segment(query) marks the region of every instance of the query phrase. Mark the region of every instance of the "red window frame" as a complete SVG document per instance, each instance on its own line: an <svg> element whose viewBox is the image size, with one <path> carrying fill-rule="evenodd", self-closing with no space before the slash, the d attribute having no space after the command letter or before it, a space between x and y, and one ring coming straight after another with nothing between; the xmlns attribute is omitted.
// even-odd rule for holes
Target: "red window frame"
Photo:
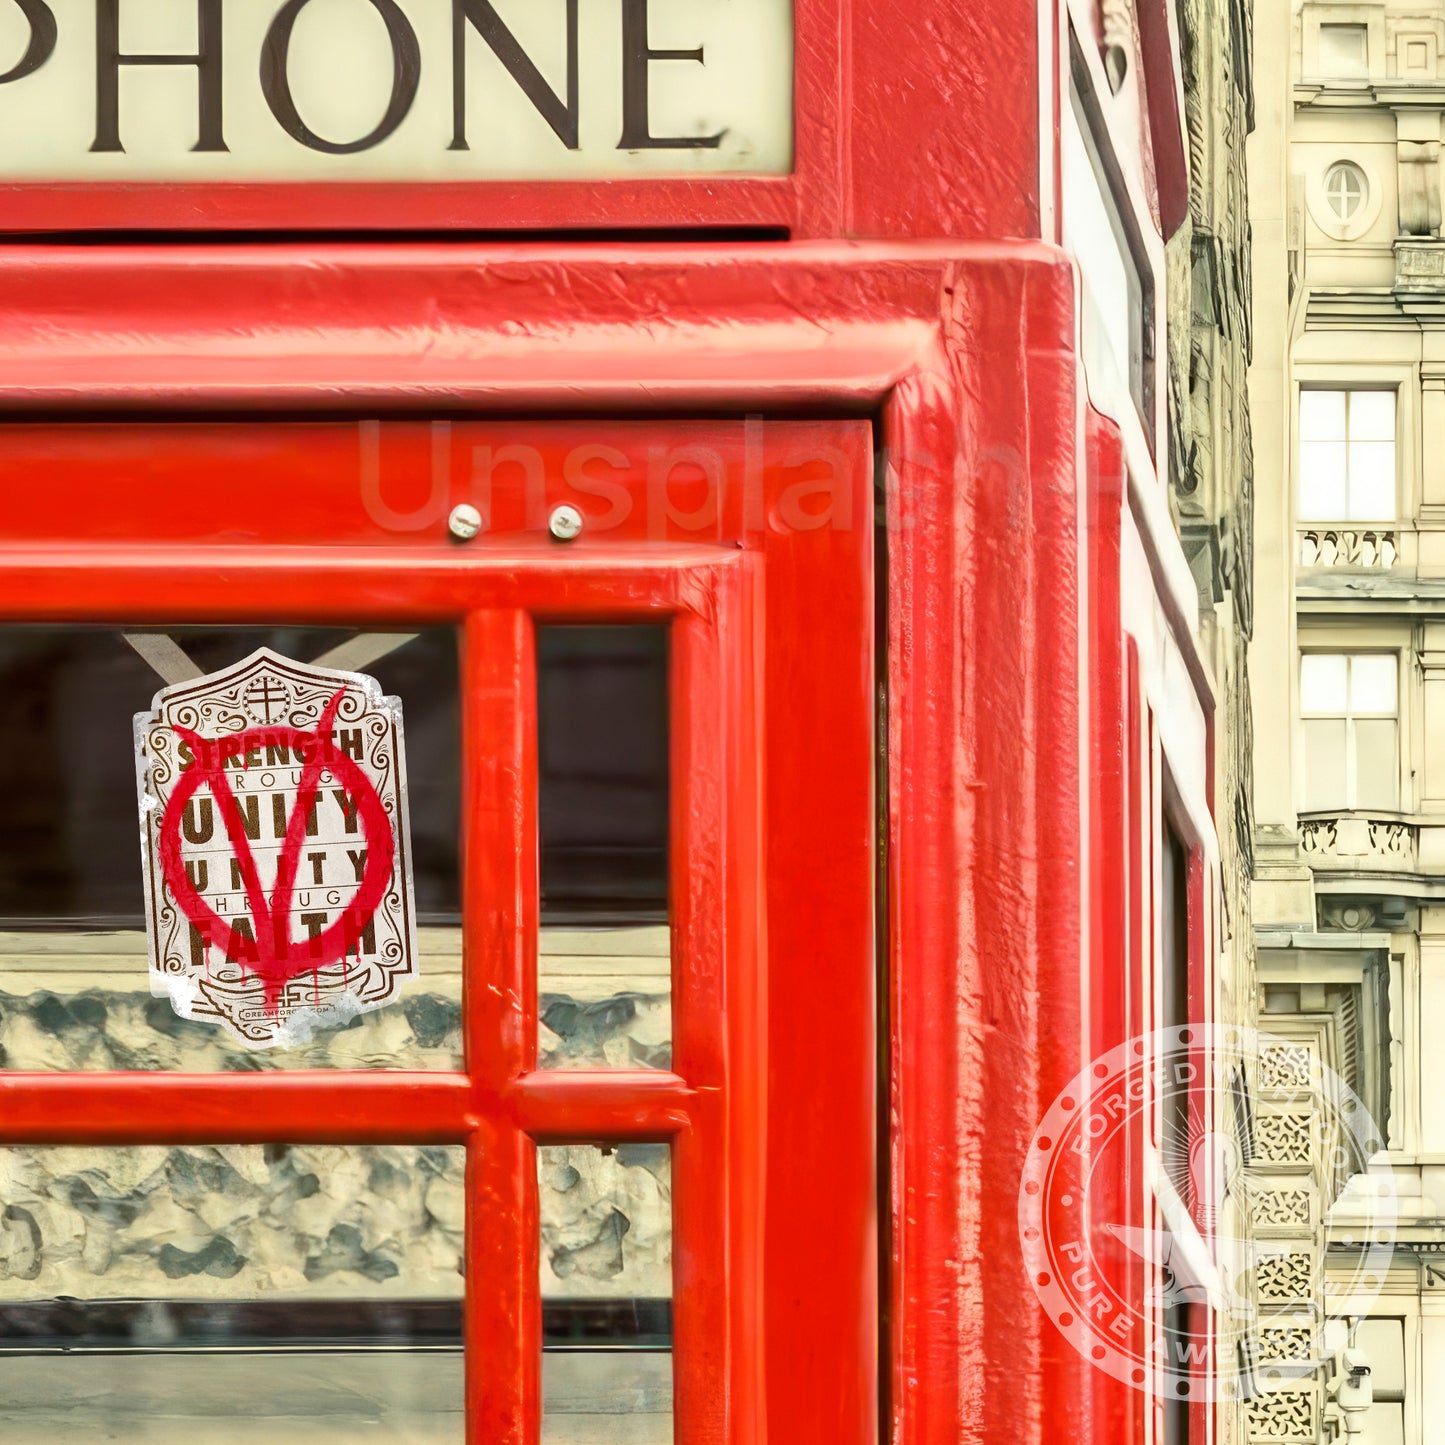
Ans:
<svg viewBox="0 0 1445 1445"><path fill-rule="evenodd" d="M71 409L295 413L359 406L375 414L466 408L499 415L872 415L886 490L886 588L879 607L888 707L880 817L888 903L880 934L886 975L884 1430L899 1445L953 1445L963 1420L980 1439L1017 1441L1019 1420L1045 1421L1059 1367L1018 1251L1016 1195L1022 1154L1041 1107L1074 1072L1070 1041L1041 1005L1076 994L1089 959L1083 933L1079 433L1074 279L1068 259L1035 242L722 246L309 246L13 246L0 273L0 410L32 416ZM64 1101L64 1084L23 1109L0 1075L0 1139L27 1139ZM17 596L37 573L34 551L0 545ZM766 1362L772 1377L787 1379L797 1360L794 1340L768 1340ZM984 12L967 11L956 36L967 44ZM1018 887L1045 869L1058 887Z"/></svg>
<svg viewBox="0 0 1445 1445"><path fill-rule="evenodd" d="M0 433L17 502L10 524L17 537L65 529L64 554L0 560L0 616L6 620L157 625L224 620L457 627L462 631L464 1071L8 1074L1 1137L60 1144L300 1142L466 1145L465 1306L468 1440L535 1442L541 1421L538 1145L665 1140L673 1151L674 1393L679 1445L758 1438L754 1425L800 1401L834 1441L870 1441L876 1416L877 1312L872 854L871 441L868 423L583 425L542 421L474 429L501 448L527 442L553 462L569 447L623 444L635 460L612 479L635 503L624 522L562 547L548 537L545 517L563 496L560 464L546 467L554 498L537 508L518 466L501 468L490 498L497 518L533 519L530 531L499 530L458 548L440 517L402 541L359 515L366 506L336 438L356 425L186 423L151 421ZM538 882L535 628L549 622L666 623L671 651L673 1072L538 1070ZM697 512L665 512L652 457L668 446L721 459L725 493L708 542L696 541ZM154 447L144 489L117 488L104 460L126 429L126 455ZM770 1331L802 1341L786 1392L769 1386L761 1351ZM793 526L777 524L787 489L818 484L816 458L832 463L828 512L798 497ZM428 427L402 427L403 472L427 461ZM269 476L254 475L257 439L298 457ZM242 508L253 536L244 549L205 540L232 530ZM771 1270L808 1279L807 1289L766 1290ZM195 538L176 540L176 507L193 506ZM818 1231L816 1179L829 1177L827 1230ZM572 495L596 515L616 502ZM246 445L233 457L225 444L243 425Z"/></svg>
<svg viewBox="0 0 1445 1445"><path fill-rule="evenodd" d="M1126 567L1146 565L1142 548L1127 562L1123 536L1133 504L1119 430L1111 420L1091 410L1085 419L1090 455L1090 607L1095 663L1090 679L1094 768L1091 784L1097 867L1092 893L1101 987L1093 1001L1092 1043L1096 1054L1167 1026L1159 1006L1163 963L1161 857L1168 829L1180 841L1185 857L1184 887L1188 1025L1207 1025L1217 908L1211 816L1213 721L1212 698L1181 612L1154 577L1148 603L1157 609L1161 627L1155 646L1175 650L1195 693L1186 699L1152 696L1138 638L1127 630L1123 601ZM1162 1209L1145 1167L1145 1148L1160 1149L1160 1119L1131 1138L1126 1173L1095 1201L1094 1228L1120 1221L1144 1229L1165 1227ZM1094 1419L1110 1438L1142 1439L1147 1414L1156 1433L1163 1431L1166 1405L1113 1381L1094 1379ZM1114 1285L1139 1322L1130 1335L1130 1347L1142 1359L1162 1328L1162 1311L1146 1302L1157 1281L1155 1268L1131 1260ZM1199 706L1206 745L1203 758L1174 757L1166 744L1156 708ZM1187 798L1172 774L1171 764L1201 764L1203 787ZM1189 1402L1190 1429L1202 1440L1209 1419L1206 1400ZM1216 1100L1207 1084L1200 1089L1202 1118L1215 1118Z"/></svg>

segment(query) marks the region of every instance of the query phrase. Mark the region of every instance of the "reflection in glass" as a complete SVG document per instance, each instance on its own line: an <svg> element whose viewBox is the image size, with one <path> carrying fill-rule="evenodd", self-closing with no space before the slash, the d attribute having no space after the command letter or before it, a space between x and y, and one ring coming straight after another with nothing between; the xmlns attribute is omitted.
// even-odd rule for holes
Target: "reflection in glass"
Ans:
<svg viewBox="0 0 1445 1445"><path fill-rule="evenodd" d="M1397 513L1395 437L1396 392L1387 390L1318 391L1305 389L1299 393L1299 514L1302 521L1389 521Z"/></svg>
<svg viewBox="0 0 1445 1445"><path fill-rule="evenodd" d="M1382 521L1394 518L1397 509L1395 504L1396 478L1395 447L1392 441L1351 441L1349 448L1349 496L1347 520Z"/></svg>
<svg viewBox="0 0 1445 1445"><path fill-rule="evenodd" d="M539 819L543 922L540 956L540 1064L547 1068L668 1068L671 1064L671 973L668 919L669 817L668 665L666 629L655 626L549 626L538 629Z"/></svg>
<svg viewBox="0 0 1445 1445"><path fill-rule="evenodd" d="M1334 807L1393 810L1399 807L1398 720L1398 658L1392 653L1308 654L1301 658L1301 695L1306 769L1305 811L1314 811Z"/></svg>
<svg viewBox="0 0 1445 1445"><path fill-rule="evenodd" d="M1395 411L1396 393L1388 390L1350 392L1350 417L1349 428L1352 441L1395 441Z"/></svg>
<svg viewBox="0 0 1445 1445"><path fill-rule="evenodd" d="M671 1358L672 1236L670 1149L664 1144L625 1144L603 1149L587 1146L545 1146L537 1149L541 1212L541 1281L546 1329L543 1439L553 1445L610 1445L617 1441L659 1445L672 1440L672 1362Z"/></svg>
<svg viewBox="0 0 1445 1445"><path fill-rule="evenodd" d="M124 1441L455 1441L461 1438L462 1372L459 1331L465 1167L461 1148L274 1146L0 1149L0 1389L7 1441L101 1440Z"/></svg>
<svg viewBox="0 0 1445 1445"><path fill-rule="evenodd" d="M0 1066L28 1069L267 1069L291 1067L459 1068L461 1062L459 892L460 731L457 640L449 629L386 637L341 629L232 627L152 629L15 627L0 629L0 687L7 699L0 725ZM413 869L420 928L421 976L397 1003L290 1050L248 1051L218 1028L177 1018L167 1000L150 998L147 976L132 721L165 682L142 652L163 661L167 653L208 673L235 662L262 646L303 661L367 672L402 700L406 727Z"/></svg>
<svg viewBox="0 0 1445 1445"><path fill-rule="evenodd" d="M1396 754L1396 721L1392 718L1366 718L1355 721L1356 807L1394 810L1399 805L1399 769Z"/></svg>
<svg viewBox="0 0 1445 1445"><path fill-rule="evenodd" d="M1300 518L1305 521L1336 521L1344 518L1348 509L1347 496L1347 450L1345 442L1302 442L1300 448Z"/></svg>
<svg viewBox="0 0 1445 1445"><path fill-rule="evenodd" d="M544 626L537 633L540 819L543 909L547 922L602 924L661 920L666 917L668 842L667 630L656 626Z"/></svg>
<svg viewBox="0 0 1445 1445"><path fill-rule="evenodd" d="M541 945L539 1064L545 1068L671 1068L671 968L669 932L665 925L610 929L543 929Z"/></svg>
<svg viewBox="0 0 1445 1445"><path fill-rule="evenodd" d="M1387 653L1375 654L1355 654L1350 659L1350 708L1353 713L1376 713L1393 715L1395 711L1398 669L1395 655Z"/></svg>
<svg viewBox="0 0 1445 1445"><path fill-rule="evenodd" d="M1344 655L1311 653L1301 657L1301 708L1308 713L1344 713L1347 694L1347 660Z"/></svg>
<svg viewBox="0 0 1445 1445"><path fill-rule="evenodd" d="M1345 440L1345 394L1344 391L1303 389L1299 397L1300 432L1303 441Z"/></svg>
<svg viewBox="0 0 1445 1445"><path fill-rule="evenodd" d="M1347 806L1347 764L1346 723L1344 719L1310 718L1304 721L1306 793L1304 803L1304 811L1316 811Z"/></svg>

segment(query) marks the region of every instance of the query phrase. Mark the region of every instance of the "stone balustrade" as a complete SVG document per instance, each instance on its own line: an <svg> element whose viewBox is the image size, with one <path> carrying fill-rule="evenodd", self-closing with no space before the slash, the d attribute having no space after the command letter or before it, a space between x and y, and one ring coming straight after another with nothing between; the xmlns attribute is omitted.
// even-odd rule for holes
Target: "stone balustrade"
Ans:
<svg viewBox="0 0 1445 1445"><path fill-rule="evenodd" d="M1414 825L1396 820L1352 816L1303 818L1299 824L1300 851L1311 867L1362 869L1384 872L1415 871L1418 854L1418 830Z"/></svg>
<svg viewBox="0 0 1445 1445"><path fill-rule="evenodd" d="M1387 569L1394 566L1399 556L1395 530L1378 528L1310 527L1298 532L1298 561L1301 568L1322 568L1353 567L1369 569Z"/></svg>

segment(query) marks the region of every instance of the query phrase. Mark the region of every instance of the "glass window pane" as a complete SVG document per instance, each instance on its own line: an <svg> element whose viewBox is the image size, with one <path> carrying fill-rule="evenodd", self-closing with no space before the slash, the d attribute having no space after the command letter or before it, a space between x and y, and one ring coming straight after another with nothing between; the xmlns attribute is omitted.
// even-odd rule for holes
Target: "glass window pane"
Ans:
<svg viewBox="0 0 1445 1445"><path fill-rule="evenodd" d="M542 1445L673 1445L672 1358L668 1351L618 1350L599 1346L593 1349L550 1350L543 1356L542 1377L544 1405L541 1435Z"/></svg>
<svg viewBox="0 0 1445 1445"><path fill-rule="evenodd" d="M1393 442L1352 442L1348 446L1348 463L1349 473L1347 515L1348 520L1379 521L1393 520L1396 513L1396 489L1395 448Z"/></svg>
<svg viewBox="0 0 1445 1445"><path fill-rule="evenodd" d="M670 1148L664 1144L629 1144L600 1149L589 1146L544 1146L537 1149L541 1215L541 1284L544 1324L544 1414L542 1436L547 1445L591 1445L622 1440L631 1445L665 1445L673 1439L671 1331L672 1239Z"/></svg>
<svg viewBox="0 0 1445 1445"><path fill-rule="evenodd" d="M645 926L583 929L544 928L541 936L539 995L540 1020L539 1063L543 1068L671 1068L671 964L669 931L666 925Z"/></svg>
<svg viewBox="0 0 1445 1445"><path fill-rule="evenodd" d="M1353 714L1366 713L1396 713L1398 662L1396 655L1388 654L1357 654L1350 658L1350 710Z"/></svg>
<svg viewBox="0 0 1445 1445"><path fill-rule="evenodd" d="M1299 488L1299 517L1306 521L1335 521L1344 519L1347 507L1346 443L1332 442L1301 442L1300 451Z"/></svg>
<svg viewBox="0 0 1445 1445"><path fill-rule="evenodd" d="M328 1445L365 1440L380 1445L457 1445L463 1438L463 1368L460 1350L439 1350L429 1345L407 1351L388 1346L256 1351L250 1348L163 1349L134 1352L124 1340L118 1349L0 1355L6 1445L54 1445L103 1441L110 1445Z"/></svg>
<svg viewBox="0 0 1445 1445"><path fill-rule="evenodd" d="M1361 719L1354 722L1356 789L1355 807L1360 808L1396 809L1399 799L1399 775L1396 754L1397 725L1393 719Z"/></svg>
<svg viewBox="0 0 1445 1445"><path fill-rule="evenodd" d="M1392 391L1356 391L1349 394L1349 438L1353 441L1381 440L1393 442L1396 436L1395 425L1396 394Z"/></svg>
<svg viewBox="0 0 1445 1445"><path fill-rule="evenodd" d="M1302 655L1300 664L1301 708L1304 713L1333 713L1343 715L1346 710L1347 690L1347 657L1341 654L1306 653Z"/></svg>
<svg viewBox="0 0 1445 1445"><path fill-rule="evenodd" d="M590 923L664 919L667 905L668 789L667 631L659 626L547 626L537 630L542 905L548 922Z"/></svg>
<svg viewBox="0 0 1445 1445"><path fill-rule="evenodd" d="M1302 390L1299 395L1300 442L1341 441L1346 438L1346 416L1345 395L1344 391Z"/></svg>
<svg viewBox="0 0 1445 1445"><path fill-rule="evenodd" d="M1305 744L1305 790L1303 808L1306 812L1348 806L1345 740L1347 723L1342 719L1309 719L1303 724Z"/></svg>
<svg viewBox="0 0 1445 1445"><path fill-rule="evenodd" d="M670 771L667 631L660 626L547 626L538 630L539 815L543 931L539 953L540 1063L556 1068L671 1067L671 954L668 915Z"/></svg>
<svg viewBox="0 0 1445 1445"><path fill-rule="evenodd" d="M145 923L133 721L166 682L118 628L0 627L0 686L9 704L0 715L0 1064L17 1069L139 1069L192 1071L334 1067L458 1068L461 1063L459 881L460 732L457 641L449 628L392 637L346 629L275 627L186 627L134 633L147 649L166 649L204 674L228 667L263 646L298 661L367 674L402 702L420 976L402 984L397 999L287 1048L250 1049L219 1024L181 1018L167 997L152 997ZM215 892L236 857L225 850L208 860L207 893ZM274 814L258 819L263 841L275 833ZM274 868L274 858L258 845L258 867ZM220 950L207 950L207 965L224 961Z"/></svg>
<svg viewBox="0 0 1445 1445"><path fill-rule="evenodd" d="M1337 163L1328 169L1325 179L1325 194L1328 205L1338 220L1347 221L1353 218L1363 201L1366 187L1363 175L1352 163Z"/></svg>
<svg viewBox="0 0 1445 1445"><path fill-rule="evenodd" d="M0 1195L6 1202L0 1234L0 1388L7 1441L228 1442L305 1441L453 1442L461 1438L463 1399L461 1326L464 1151L460 1147L270 1146L100 1148L51 1147L0 1150Z"/></svg>

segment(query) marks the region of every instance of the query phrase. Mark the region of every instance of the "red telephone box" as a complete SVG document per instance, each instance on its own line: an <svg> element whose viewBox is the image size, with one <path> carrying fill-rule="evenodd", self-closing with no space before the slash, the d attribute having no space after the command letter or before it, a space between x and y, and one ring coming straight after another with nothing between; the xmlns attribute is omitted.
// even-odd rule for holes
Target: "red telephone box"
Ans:
<svg viewBox="0 0 1445 1445"><path fill-rule="evenodd" d="M1021 1266L1016 1205L1022 1154L1048 1101L1085 1058L1091 954L1083 918L1095 877L1083 820L1087 590L1074 270L1051 242L1058 16L1007 0L901 15L894 6L798 0L792 8L791 167L782 174L639 172L612 179L129 178L125 169L9 179L0 299L4 503L0 619L7 627L106 630L186 644L190 628L452 634L460 712L460 1058L454 1067L137 1068L17 1064L0 1075L0 1141L11 1148L399 1144L464 1148L465 1439L526 1445L561 1427L543 1422L538 1155L558 1146L665 1146L670 1164L673 1424L681 1443L1085 1438L1095 1401L1088 1367L1054 1336ZM673 1027L666 1067L557 1068L540 1059L539 659L549 628L644 628L666 636L666 961ZM489 46L560 126L576 105L492 31ZM634 27L648 7L625 4L644 74L694 52ZM223 1255L177 1246L181 1269L230 1269ZM429 75L423 32L419 81L397 61L393 98ZM50 58L6 84L40 85Z"/></svg>

